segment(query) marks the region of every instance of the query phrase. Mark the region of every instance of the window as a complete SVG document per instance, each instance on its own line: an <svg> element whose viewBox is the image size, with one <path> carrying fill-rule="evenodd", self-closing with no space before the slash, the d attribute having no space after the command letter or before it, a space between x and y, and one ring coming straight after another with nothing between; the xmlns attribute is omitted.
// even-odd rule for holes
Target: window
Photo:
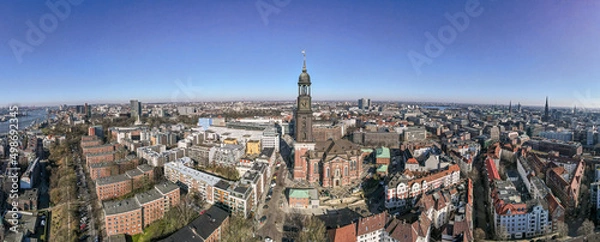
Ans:
<svg viewBox="0 0 600 242"><path fill-rule="evenodd" d="M348 176L348 167L344 167L344 176Z"/></svg>
<svg viewBox="0 0 600 242"><path fill-rule="evenodd" d="M330 171L329 167L327 168L326 169L326 175L324 176L329 177L330 175Z"/></svg>

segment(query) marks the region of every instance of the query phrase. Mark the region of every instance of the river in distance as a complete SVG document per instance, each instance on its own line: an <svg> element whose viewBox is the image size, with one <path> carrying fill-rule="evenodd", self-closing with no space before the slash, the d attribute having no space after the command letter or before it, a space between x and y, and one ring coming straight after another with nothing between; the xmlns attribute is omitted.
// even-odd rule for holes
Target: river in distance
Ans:
<svg viewBox="0 0 600 242"><path fill-rule="evenodd" d="M28 110L26 111L27 115L25 116L21 116L17 117L18 121L18 126L19 130L22 130L32 125L35 120L36 123L43 122L47 117L47 111L44 109L37 109L33 110ZM4 134L9 132L10 127L9 125L11 124L8 119L4 122L0 122L0 134Z"/></svg>

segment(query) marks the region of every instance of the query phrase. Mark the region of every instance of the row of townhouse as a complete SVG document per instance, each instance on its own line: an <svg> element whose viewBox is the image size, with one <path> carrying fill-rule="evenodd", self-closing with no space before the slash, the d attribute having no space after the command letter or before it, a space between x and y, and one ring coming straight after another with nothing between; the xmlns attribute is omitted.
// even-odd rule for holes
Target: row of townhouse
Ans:
<svg viewBox="0 0 600 242"><path fill-rule="evenodd" d="M414 203L416 198L420 195L438 188L445 187L449 187L458 184L460 181L460 167L456 164L452 164L446 169L436 173L417 178L409 171L402 174L398 173L391 175L386 179L385 190L385 205L387 209L394 210L404 210L410 208Z"/></svg>
<svg viewBox="0 0 600 242"><path fill-rule="evenodd" d="M339 226L328 230L327 233L329 241L336 242L429 242L432 228L431 227L431 222L424 213L416 214L413 219L408 220L396 218L385 213L378 214L363 218L359 218L358 221L343 226Z"/></svg>

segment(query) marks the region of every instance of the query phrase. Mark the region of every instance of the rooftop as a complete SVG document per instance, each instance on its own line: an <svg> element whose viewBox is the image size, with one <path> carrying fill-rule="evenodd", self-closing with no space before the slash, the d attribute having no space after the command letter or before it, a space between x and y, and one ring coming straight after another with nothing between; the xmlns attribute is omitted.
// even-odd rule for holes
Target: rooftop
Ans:
<svg viewBox="0 0 600 242"><path fill-rule="evenodd" d="M382 147L377 148L376 158L390 158L390 149L382 146Z"/></svg>
<svg viewBox="0 0 600 242"><path fill-rule="evenodd" d="M113 176L98 178L96 181L96 185L100 185L100 186L114 183L126 181L128 181L131 179L125 174L121 174Z"/></svg>
<svg viewBox="0 0 600 242"><path fill-rule="evenodd" d="M131 169L133 170L129 170L124 173L131 178L143 175L143 174L140 170L136 169Z"/></svg>
<svg viewBox="0 0 600 242"><path fill-rule="evenodd" d="M90 168L96 168L109 167L117 164L114 163L116 162L101 162L99 163L94 163L90 164Z"/></svg>
<svg viewBox="0 0 600 242"><path fill-rule="evenodd" d="M142 172L146 173L147 172L154 170L154 167L148 164L144 164L140 165L136 168Z"/></svg>
<svg viewBox="0 0 600 242"><path fill-rule="evenodd" d="M163 194L166 194L179 189L179 188L175 183L169 182L165 182L155 185L155 188L160 192Z"/></svg>
<svg viewBox="0 0 600 242"><path fill-rule="evenodd" d="M220 180L221 182L221 178L214 176L210 174L187 167L180 163L176 162L169 162L164 165L165 169L172 169L177 171L182 174L182 175L187 176L195 180L201 181L211 186L215 186Z"/></svg>
<svg viewBox="0 0 600 242"><path fill-rule="evenodd" d="M140 208L140 206L137 201L135 197L131 197L133 198L130 198L118 201L108 201L103 203L103 205L104 211L106 215L111 215L129 212L137 210L141 209Z"/></svg>
<svg viewBox="0 0 600 242"><path fill-rule="evenodd" d="M152 189L145 192L140 192L142 193L135 194L135 199L136 199L138 203L142 205L162 198L164 196L156 189Z"/></svg>
<svg viewBox="0 0 600 242"><path fill-rule="evenodd" d="M165 239L160 241L165 242L182 242L203 241L209 237L213 232L219 228L228 217L229 215L226 211L216 206L213 206L206 211L206 212L186 226Z"/></svg>
<svg viewBox="0 0 600 242"><path fill-rule="evenodd" d="M111 154L115 154L116 153L115 151L111 151L109 152L94 153L90 153L86 154L86 158L89 157L102 156Z"/></svg>

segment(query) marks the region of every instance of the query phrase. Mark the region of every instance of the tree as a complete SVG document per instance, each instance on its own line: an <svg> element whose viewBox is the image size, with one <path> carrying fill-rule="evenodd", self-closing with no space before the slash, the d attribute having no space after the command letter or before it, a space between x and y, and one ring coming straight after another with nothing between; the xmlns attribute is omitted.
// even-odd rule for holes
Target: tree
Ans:
<svg viewBox="0 0 600 242"><path fill-rule="evenodd" d="M568 235L568 227L564 222L560 221L559 220L556 224L557 228L557 231L556 231L559 235L560 237L564 237Z"/></svg>
<svg viewBox="0 0 600 242"><path fill-rule="evenodd" d="M480 228L477 228L474 232L474 237L475 241L481 241L485 239L486 238L486 234L484 230Z"/></svg>
<svg viewBox="0 0 600 242"><path fill-rule="evenodd" d="M305 217L303 224L303 228L299 235L300 241L321 242L327 242L326 229L324 222L316 217L312 216L310 217Z"/></svg>
<svg viewBox="0 0 600 242"><path fill-rule="evenodd" d="M505 226L501 225L497 228L496 233L497 233L496 236L499 240L503 241L510 238L511 234L510 234Z"/></svg>
<svg viewBox="0 0 600 242"><path fill-rule="evenodd" d="M259 241L253 237L253 230L252 221L236 215L232 215L229 219L229 225L224 229L225 231L222 241L235 242L242 242Z"/></svg>
<svg viewBox="0 0 600 242"><path fill-rule="evenodd" d="M577 231L578 235L582 236L586 236L590 235L594 233L595 226L593 222L588 219L585 219L585 220L581 226Z"/></svg>

